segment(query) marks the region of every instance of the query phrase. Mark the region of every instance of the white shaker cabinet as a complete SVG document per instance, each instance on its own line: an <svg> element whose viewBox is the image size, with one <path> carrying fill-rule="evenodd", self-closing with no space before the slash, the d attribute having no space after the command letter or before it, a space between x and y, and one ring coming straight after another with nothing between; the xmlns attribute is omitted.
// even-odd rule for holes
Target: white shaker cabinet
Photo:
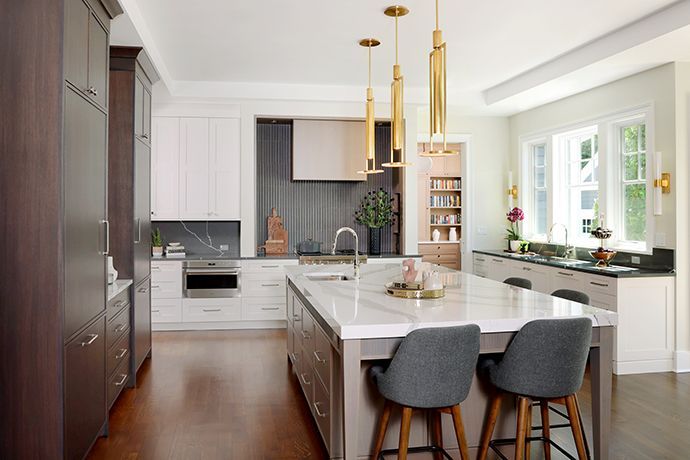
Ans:
<svg viewBox="0 0 690 460"><path fill-rule="evenodd" d="M180 123L180 180L179 184L180 218L185 219L208 219L210 215L209 184L209 176L211 172L209 166L209 120L205 118L181 118Z"/></svg>
<svg viewBox="0 0 690 460"><path fill-rule="evenodd" d="M177 117L154 117L153 156L152 168L153 204L152 218L158 220L240 220L240 120L235 118Z"/></svg>
<svg viewBox="0 0 690 460"><path fill-rule="evenodd" d="M180 119L159 117L153 119L153 134L151 167L152 171L151 180L152 193L151 198L152 218L161 220L168 219L179 219L179 158L180 136Z"/></svg>

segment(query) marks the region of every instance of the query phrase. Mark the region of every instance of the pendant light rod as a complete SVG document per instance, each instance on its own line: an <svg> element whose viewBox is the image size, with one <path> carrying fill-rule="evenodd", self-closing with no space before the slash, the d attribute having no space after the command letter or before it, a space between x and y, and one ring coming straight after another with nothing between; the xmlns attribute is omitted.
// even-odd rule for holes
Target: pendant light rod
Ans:
<svg viewBox="0 0 690 460"><path fill-rule="evenodd" d="M380 41L374 38L367 38L360 40L359 45L368 48L368 86L366 92L366 100L365 111L366 115L365 126L365 168L356 173L367 175L372 174L383 173L383 169L376 169L375 150L375 124L374 101L373 90L371 82L372 78L372 48L380 45Z"/></svg>
<svg viewBox="0 0 690 460"><path fill-rule="evenodd" d="M435 16L436 30L439 30L439 9L438 0L436 0L435 3Z"/></svg>

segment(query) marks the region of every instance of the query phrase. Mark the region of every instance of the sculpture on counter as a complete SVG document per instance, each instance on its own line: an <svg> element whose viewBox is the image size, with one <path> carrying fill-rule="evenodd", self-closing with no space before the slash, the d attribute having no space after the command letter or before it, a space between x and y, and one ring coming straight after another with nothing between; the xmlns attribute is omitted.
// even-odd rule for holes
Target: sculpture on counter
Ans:
<svg viewBox="0 0 690 460"><path fill-rule="evenodd" d="M402 273L404 281L408 283L411 283L415 281L417 276L418 272L415 268L415 263L414 259L407 259L402 262Z"/></svg>
<svg viewBox="0 0 690 460"><path fill-rule="evenodd" d="M288 231L283 226L282 217L277 215L276 208L272 208L271 213L267 218L268 239L266 240L264 245L259 247L259 249L264 249L266 255L282 255L287 254L288 242Z"/></svg>

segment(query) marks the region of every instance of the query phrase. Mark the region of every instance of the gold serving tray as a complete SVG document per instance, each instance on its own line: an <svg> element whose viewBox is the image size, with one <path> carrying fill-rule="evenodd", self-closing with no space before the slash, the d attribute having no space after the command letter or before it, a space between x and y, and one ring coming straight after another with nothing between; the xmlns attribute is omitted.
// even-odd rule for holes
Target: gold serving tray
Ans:
<svg viewBox="0 0 690 460"><path fill-rule="evenodd" d="M425 290L423 287L423 283L411 282L413 283L399 282L390 282L385 285L387 295L394 297L410 299L437 299L445 296L445 288L430 290Z"/></svg>

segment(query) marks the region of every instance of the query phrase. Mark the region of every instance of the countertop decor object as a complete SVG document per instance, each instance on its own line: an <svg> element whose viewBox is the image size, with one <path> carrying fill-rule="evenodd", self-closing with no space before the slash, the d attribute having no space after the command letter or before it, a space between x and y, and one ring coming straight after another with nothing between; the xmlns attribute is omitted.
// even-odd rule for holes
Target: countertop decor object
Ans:
<svg viewBox="0 0 690 460"><path fill-rule="evenodd" d="M415 263L414 259L407 259L402 262L402 275L405 282L414 282L417 276L418 272L415 268Z"/></svg>
<svg viewBox="0 0 690 460"><path fill-rule="evenodd" d="M108 255L107 260L107 268L108 284L110 285L114 283L117 279L118 275L118 271L114 268L113 261L113 257Z"/></svg>
<svg viewBox="0 0 690 460"><path fill-rule="evenodd" d="M372 48L380 45L380 40L373 38L366 38L359 41L359 45L368 48L368 86L366 92L366 103L365 136L365 166L364 170L357 171L357 173L366 175L383 173L383 169L377 169L376 165L375 152L376 148L375 141L375 112L373 90L371 82L371 64Z"/></svg>
<svg viewBox="0 0 690 460"><path fill-rule="evenodd" d="M442 286L440 289L426 289L423 283L390 282L386 284L386 294L390 296L406 299L438 299L445 296L445 290Z"/></svg>
<svg viewBox="0 0 690 460"><path fill-rule="evenodd" d="M368 253L372 255L379 255L381 252L380 246L381 238L381 228L391 224L393 216L393 199L382 187L377 190L368 192L361 202L360 207L355 213L355 218L356 222L367 227L369 232L369 246Z"/></svg>
<svg viewBox="0 0 690 460"><path fill-rule="evenodd" d="M518 252L522 238L520 234L519 222L524 220L524 213L522 209L518 207L513 207L506 215L507 219L509 222L509 227L506 234L506 239L509 243L509 249L513 252Z"/></svg>
<svg viewBox="0 0 690 460"><path fill-rule="evenodd" d="M260 246L259 249L264 249L266 255L278 255L287 253L288 241L288 232L283 225L282 217L277 214L276 208L272 208L271 213L267 218L268 238L263 246Z"/></svg>
<svg viewBox="0 0 690 460"><path fill-rule="evenodd" d="M596 251L590 251L590 255L598 261L596 265L598 267L608 267L611 260L615 257L617 253L615 250L607 249L605 246L606 240L610 239L613 233L611 229L605 229L603 221L603 215L600 216L601 226L599 226L595 229L591 231L591 235L600 240L600 244Z"/></svg>
<svg viewBox="0 0 690 460"><path fill-rule="evenodd" d="M158 227L152 232L152 255L155 257L161 257L163 254L163 242L161 233Z"/></svg>
<svg viewBox="0 0 690 460"><path fill-rule="evenodd" d="M434 229L432 233L432 241L435 242L439 242L440 240L440 232L438 229Z"/></svg>

